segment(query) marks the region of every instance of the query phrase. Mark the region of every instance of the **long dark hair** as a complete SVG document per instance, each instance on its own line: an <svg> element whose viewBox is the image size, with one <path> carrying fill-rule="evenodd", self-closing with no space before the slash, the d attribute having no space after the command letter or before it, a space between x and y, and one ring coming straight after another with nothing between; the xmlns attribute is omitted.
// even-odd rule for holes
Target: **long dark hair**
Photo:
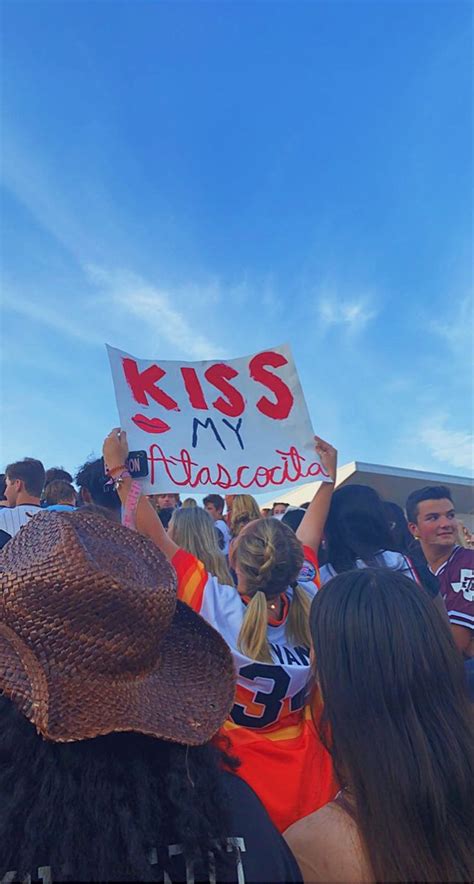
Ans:
<svg viewBox="0 0 474 884"><path fill-rule="evenodd" d="M321 735L332 755L338 777L346 789L376 882L468 882L474 880L474 864L472 835L474 782L474 749L472 711L465 692L462 661L447 626L432 603L413 581L387 569L365 569L342 573L328 582L312 603L310 622L316 662L315 668L324 701Z"/></svg>
<svg viewBox="0 0 474 884"><path fill-rule="evenodd" d="M393 549L392 539L388 522L381 499L375 490L366 485L349 485L336 490L333 495L325 528L328 561L338 573L354 568L358 557L368 564L375 564L375 554L380 551Z"/></svg>
<svg viewBox="0 0 474 884"><path fill-rule="evenodd" d="M413 537L410 532L408 527L408 523L402 508L397 504L391 501L382 501L382 506L384 510L391 534L392 549L405 555L409 555L409 551L413 543Z"/></svg>
<svg viewBox="0 0 474 884"><path fill-rule="evenodd" d="M20 880L40 866L51 866L53 880L110 881L156 880L158 871L169 864L167 849L170 844L180 843L187 858L197 863L206 862L209 850L217 851L229 834L228 817L219 767L221 754L211 746L188 747L162 741L136 733L118 733L76 743L54 743L43 740L32 725L7 698L0 697L0 877L15 869ZM149 864L149 851L157 849L158 866Z"/></svg>

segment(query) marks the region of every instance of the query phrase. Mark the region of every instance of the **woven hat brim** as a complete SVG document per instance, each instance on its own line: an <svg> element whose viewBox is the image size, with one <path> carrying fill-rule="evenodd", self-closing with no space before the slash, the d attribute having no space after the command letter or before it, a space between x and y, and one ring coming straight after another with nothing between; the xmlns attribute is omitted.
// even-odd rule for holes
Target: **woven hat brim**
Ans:
<svg viewBox="0 0 474 884"><path fill-rule="evenodd" d="M58 666L50 665L47 670L38 670L30 652L0 628L0 691L9 696L45 738L59 742L85 740L113 732L133 731L184 744L199 745L208 742L227 718L233 703L236 679L231 653L224 639L200 616L179 600L170 628L160 643L160 656L154 668L146 674L113 678L98 674L90 682L78 671L77 676L65 675Z"/></svg>

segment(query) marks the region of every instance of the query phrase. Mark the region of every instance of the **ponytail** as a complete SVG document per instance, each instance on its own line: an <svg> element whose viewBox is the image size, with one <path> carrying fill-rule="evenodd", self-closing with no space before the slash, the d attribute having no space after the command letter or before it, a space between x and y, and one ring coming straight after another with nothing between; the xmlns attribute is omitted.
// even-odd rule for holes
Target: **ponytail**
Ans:
<svg viewBox="0 0 474 884"><path fill-rule="evenodd" d="M287 622L286 631L287 636L290 643L297 646L300 645L307 647L311 647L311 638L309 622L309 618L311 606L311 600L308 594L299 584L295 584L293 588L293 597L290 605Z"/></svg>
<svg viewBox="0 0 474 884"><path fill-rule="evenodd" d="M274 663L267 638L268 614L266 595L261 591L257 591L253 596L247 606L242 624L237 641L237 646L242 653L254 660L265 663Z"/></svg>
<svg viewBox="0 0 474 884"><path fill-rule="evenodd" d="M267 602L285 592L291 584L294 588L286 626L286 636L295 645L310 646L309 614L311 602L306 590L294 583L303 563L303 549L293 532L283 523L274 519L261 519L249 529L243 532L235 543L231 557L233 566L240 575L250 601L245 612L237 643L239 650L250 658L260 662L274 663L267 636L268 630L268 611Z"/></svg>

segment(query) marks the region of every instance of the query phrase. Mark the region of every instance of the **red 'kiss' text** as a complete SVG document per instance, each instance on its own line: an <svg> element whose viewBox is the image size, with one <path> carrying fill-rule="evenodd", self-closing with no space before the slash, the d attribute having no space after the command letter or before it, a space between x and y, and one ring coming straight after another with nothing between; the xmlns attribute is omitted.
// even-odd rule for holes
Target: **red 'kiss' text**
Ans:
<svg viewBox="0 0 474 884"><path fill-rule="evenodd" d="M249 374L254 382L263 386L272 394L272 399L263 394L256 403L257 410L262 414L274 420L285 420L290 413L294 402L293 394L286 383L270 369L279 369L289 363L281 353L273 351L264 351L251 358L248 366ZM165 370L155 363L140 372L137 362L128 356L122 360L125 377L135 401L143 406L149 406L150 399L169 411L181 411L179 403L157 384L166 376ZM208 367L204 372L204 379L220 394L210 403L212 407L227 417L237 418L243 414L247 403L238 388L239 371L224 363L217 363ZM182 366L180 370L183 382L183 390L192 408L205 411L209 410L209 405L196 369L188 366Z"/></svg>

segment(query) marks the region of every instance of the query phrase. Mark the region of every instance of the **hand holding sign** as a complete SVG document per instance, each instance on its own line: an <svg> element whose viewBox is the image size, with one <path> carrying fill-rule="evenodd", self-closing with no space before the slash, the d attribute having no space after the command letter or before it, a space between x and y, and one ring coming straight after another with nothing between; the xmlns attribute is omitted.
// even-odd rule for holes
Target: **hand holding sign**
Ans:
<svg viewBox="0 0 474 884"><path fill-rule="evenodd" d="M146 448L151 472L143 490L152 492L159 488L206 492L215 487L224 491L268 491L318 477L325 481L330 477L313 448L311 424L290 350L284 345L247 357L221 362L182 363L176 361L140 360L113 348L108 348L121 424L127 432L133 448ZM321 448L321 459L328 454Z"/></svg>
<svg viewBox="0 0 474 884"><path fill-rule="evenodd" d="M104 464L109 471L120 466L125 466L129 450L127 436L126 432L118 428L114 428L105 439L103 445L103 452Z"/></svg>
<svg viewBox="0 0 474 884"><path fill-rule="evenodd" d="M323 467L331 480L335 483L337 468L337 450L332 445L321 438L322 437L315 436L315 450Z"/></svg>

